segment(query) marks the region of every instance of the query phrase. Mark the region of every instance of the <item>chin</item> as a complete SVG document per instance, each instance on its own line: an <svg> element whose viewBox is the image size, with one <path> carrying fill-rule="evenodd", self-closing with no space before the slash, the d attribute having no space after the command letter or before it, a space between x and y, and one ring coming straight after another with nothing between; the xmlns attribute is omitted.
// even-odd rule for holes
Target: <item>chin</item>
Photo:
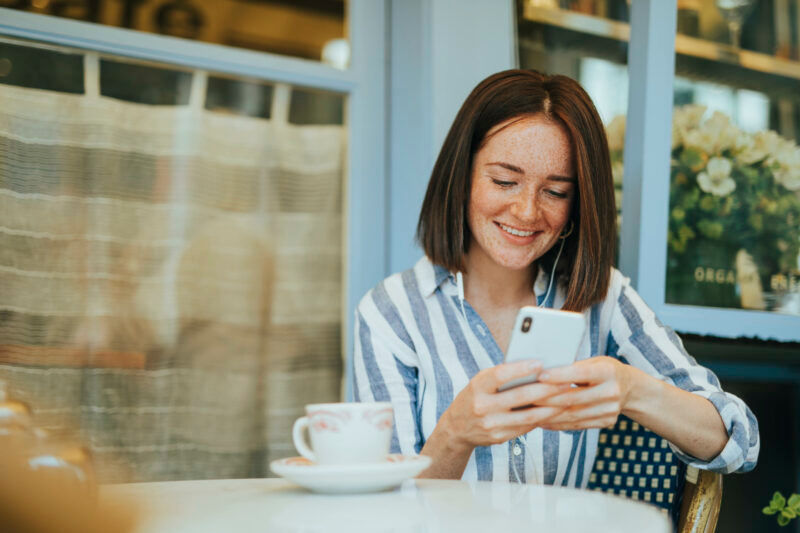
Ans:
<svg viewBox="0 0 800 533"><path fill-rule="evenodd" d="M535 262L536 258L534 257L529 257L511 258L507 256L503 257L495 256L492 258L496 264L510 270L518 271L527 269Z"/></svg>

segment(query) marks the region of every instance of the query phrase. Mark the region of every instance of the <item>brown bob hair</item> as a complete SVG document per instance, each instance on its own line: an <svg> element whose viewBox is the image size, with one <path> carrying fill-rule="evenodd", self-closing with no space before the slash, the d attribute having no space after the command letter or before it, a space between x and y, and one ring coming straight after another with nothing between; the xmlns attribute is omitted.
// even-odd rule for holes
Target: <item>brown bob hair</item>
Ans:
<svg viewBox="0 0 800 533"><path fill-rule="evenodd" d="M566 240L556 274L561 282L566 284L565 310L581 311L603 299L607 292L616 246L616 209L608 145L603 124L589 96L575 80L561 75L550 76L536 71L515 69L493 74L478 84L462 105L448 133L433 169L421 211L417 229L417 240L431 261L453 272L465 272L465 257L471 241L471 235L467 222L467 213L470 197L473 158L494 126L514 118L528 115L543 114L564 127L570 139L577 176L577 193L574 197L570 218L575 227ZM554 245L538 262L545 268L552 268L558 245Z"/></svg>

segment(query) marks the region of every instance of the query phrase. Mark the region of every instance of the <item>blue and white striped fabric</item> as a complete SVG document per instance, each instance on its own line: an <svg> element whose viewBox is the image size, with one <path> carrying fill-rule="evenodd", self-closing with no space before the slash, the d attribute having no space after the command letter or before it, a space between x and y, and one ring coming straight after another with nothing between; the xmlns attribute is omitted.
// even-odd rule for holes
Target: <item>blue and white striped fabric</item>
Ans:
<svg viewBox="0 0 800 533"><path fill-rule="evenodd" d="M395 429L392 441L393 453L418 454L444 411L478 371L502 363L503 355L484 322L469 304L459 299L456 276L423 257L414 268L387 278L367 294L357 307L355 323L354 388L357 401L392 401L395 413ZM748 407L738 398L722 391L717 377L686 353L679 338L671 329L662 325L620 272L614 269L606 300L584 311L590 325L579 351L578 360L597 355L610 355L683 389L709 399L721 414L730 438L719 456L707 462L688 456L673 446L673 450L686 462L696 467L726 473L753 469L760 447L757 421ZM596 456L599 430L553 431L538 429L504 444L475 448L462 478L466 480L503 480L585 487ZM558 287L544 303L548 274L540 272L533 288L541 306L560 308L564 300L564 288Z"/></svg>

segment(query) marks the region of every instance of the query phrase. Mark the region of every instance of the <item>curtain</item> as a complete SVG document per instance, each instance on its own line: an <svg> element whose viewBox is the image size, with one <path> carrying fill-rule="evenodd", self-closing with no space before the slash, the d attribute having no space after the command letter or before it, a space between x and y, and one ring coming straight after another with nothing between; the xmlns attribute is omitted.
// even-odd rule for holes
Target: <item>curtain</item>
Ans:
<svg viewBox="0 0 800 533"><path fill-rule="evenodd" d="M294 455L290 428L307 403L339 401L342 372L341 306L342 298L342 175L345 133L342 126L300 126L287 123L285 110L277 109L270 120L204 110L205 72L194 72L190 105L161 107L100 97L88 68L85 95L0 85L0 380L6 381L14 395L31 404L37 424L54 432L77 431L92 451L99 480L105 482L267 476L269 460Z"/></svg>

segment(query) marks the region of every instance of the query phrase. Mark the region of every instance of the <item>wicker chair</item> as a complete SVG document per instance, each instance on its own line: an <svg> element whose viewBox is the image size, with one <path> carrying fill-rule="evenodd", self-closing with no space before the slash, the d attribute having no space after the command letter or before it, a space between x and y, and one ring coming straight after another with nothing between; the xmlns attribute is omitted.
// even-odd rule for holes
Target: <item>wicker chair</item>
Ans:
<svg viewBox="0 0 800 533"><path fill-rule="evenodd" d="M615 427L604 429L600 432L597 457L591 474L588 488L639 500L656 506L670 516L678 532L711 533L715 531L722 496L722 477L718 474L686 466L670 449L666 440L626 417L620 416Z"/></svg>
<svg viewBox="0 0 800 533"><path fill-rule="evenodd" d="M684 487L681 507L678 522L678 532L713 533L716 528L722 497L722 474L711 472L689 467L686 473L686 483Z"/></svg>

